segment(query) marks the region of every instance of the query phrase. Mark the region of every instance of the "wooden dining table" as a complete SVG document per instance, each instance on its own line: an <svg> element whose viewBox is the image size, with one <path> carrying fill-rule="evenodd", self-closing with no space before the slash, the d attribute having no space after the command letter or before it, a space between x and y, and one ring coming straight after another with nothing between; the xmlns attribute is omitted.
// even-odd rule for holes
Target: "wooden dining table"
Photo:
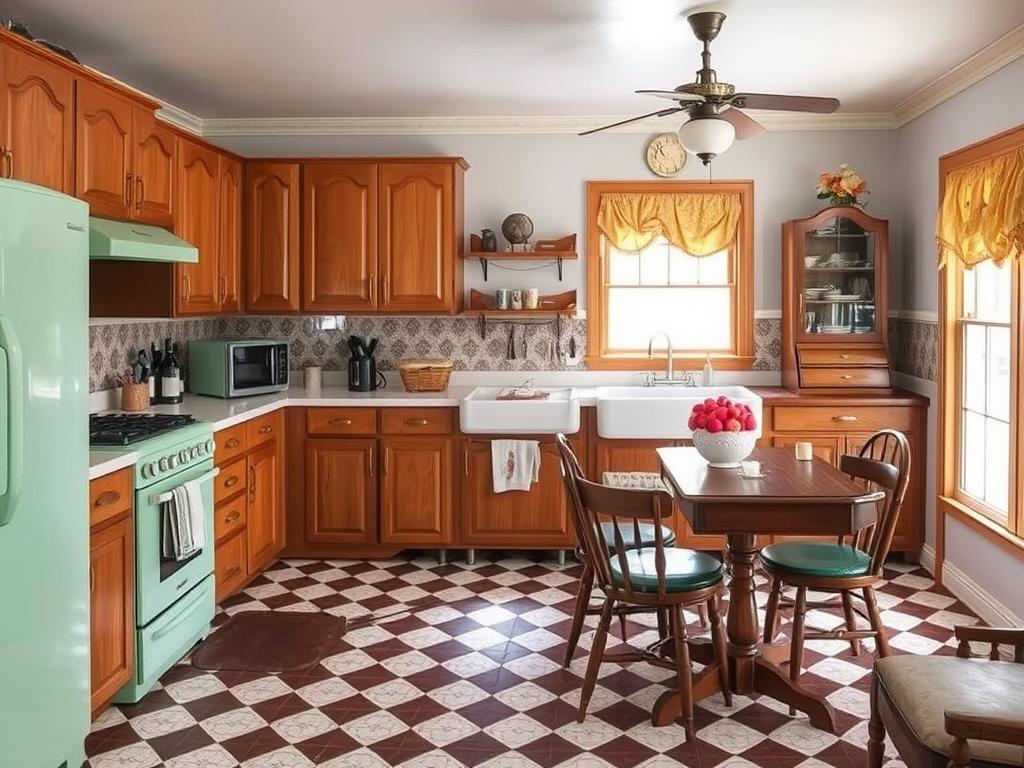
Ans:
<svg viewBox="0 0 1024 768"><path fill-rule="evenodd" d="M835 732L835 713L829 702L792 681L778 663L788 659L788 643L762 644L755 598L754 569L758 554L758 535L835 537L852 534L875 522L877 502L884 498L884 492L868 492L865 487L818 457L808 461L798 461L792 448L757 448L748 459L761 462L762 478L744 478L738 469L710 467L692 446L657 449L664 480L676 496L683 514L696 534L724 534L729 572L726 629L730 688L739 695L768 695L808 715L813 726ZM655 704L651 721L656 725L667 725L679 716L681 707L677 690L664 693ZM694 682L694 701L720 692L717 674L705 672ZM714 667L714 657L709 642L692 642L690 655L696 662Z"/></svg>

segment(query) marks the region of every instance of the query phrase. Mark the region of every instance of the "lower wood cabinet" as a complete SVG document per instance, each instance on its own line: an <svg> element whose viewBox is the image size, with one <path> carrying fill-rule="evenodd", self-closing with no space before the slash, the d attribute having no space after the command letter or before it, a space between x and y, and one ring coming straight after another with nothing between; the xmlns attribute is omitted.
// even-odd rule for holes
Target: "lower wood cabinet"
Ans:
<svg viewBox="0 0 1024 768"><path fill-rule="evenodd" d="M315 544L369 544L376 542L377 490L375 461L376 441L371 438L318 438L306 440L306 541Z"/></svg>
<svg viewBox="0 0 1024 768"><path fill-rule="evenodd" d="M90 634L91 708L94 715L106 705L120 688L131 679L134 669L135 606L134 589L134 527L132 515L131 468L92 481L90 485Z"/></svg>
<svg viewBox="0 0 1024 768"><path fill-rule="evenodd" d="M387 437L380 440L381 465L380 524L380 542L386 544L438 545L444 547L452 542L452 484L451 439L447 437Z"/></svg>
<svg viewBox="0 0 1024 768"><path fill-rule="evenodd" d="M248 504L246 528L247 532L247 560L249 574L256 573L270 564L283 545L281 519L281 476L278 443L274 440L253 451L248 458Z"/></svg>
<svg viewBox="0 0 1024 768"><path fill-rule="evenodd" d="M461 541L466 545L521 548L566 548L574 546L575 538L564 482L561 473L559 452L554 442L541 442L540 478L529 491L510 491L499 494L494 493L492 482L491 444L489 440L464 439L462 444L463 460L461 519ZM581 441L573 440L574 450L582 457Z"/></svg>

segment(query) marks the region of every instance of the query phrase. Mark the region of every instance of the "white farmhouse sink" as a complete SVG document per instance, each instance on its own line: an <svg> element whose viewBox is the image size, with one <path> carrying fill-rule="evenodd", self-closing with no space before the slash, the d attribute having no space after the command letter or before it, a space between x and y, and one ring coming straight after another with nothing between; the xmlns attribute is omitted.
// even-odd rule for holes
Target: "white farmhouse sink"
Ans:
<svg viewBox="0 0 1024 768"><path fill-rule="evenodd" d="M471 392L460 402L460 428L465 433L519 434L554 434L560 432L569 434L577 432L580 427L580 405L575 389L538 387L538 390L550 392L547 400L496 400L497 395L508 387L478 387Z"/></svg>
<svg viewBox="0 0 1024 768"><path fill-rule="evenodd" d="M606 438L686 439L692 436L687 424L693 405L710 397L724 395L734 402L745 403L754 412L758 425L756 436L761 437L762 399L745 387L735 386L689 387L681 385L649 386L599 387L597 391L597 429L600 436Z"/></svg>

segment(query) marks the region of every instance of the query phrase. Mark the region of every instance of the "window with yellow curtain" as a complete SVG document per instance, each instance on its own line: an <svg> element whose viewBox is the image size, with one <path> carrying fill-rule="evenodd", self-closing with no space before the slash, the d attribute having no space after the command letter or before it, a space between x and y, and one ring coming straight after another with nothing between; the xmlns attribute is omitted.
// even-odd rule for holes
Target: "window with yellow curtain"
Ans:
<svg viewBox="0 0 1024 768"><path fill-rule="evenodd" d="M699 367L709 353L718 368L750 368L753 362L752 233L753 182L589 182L588 187L588 365L593 368L644 369L664 367L665 343L660 337L655 343L656 357L648 360L648 344L653 334L663 331L670 336L679 367Z"/></svg>

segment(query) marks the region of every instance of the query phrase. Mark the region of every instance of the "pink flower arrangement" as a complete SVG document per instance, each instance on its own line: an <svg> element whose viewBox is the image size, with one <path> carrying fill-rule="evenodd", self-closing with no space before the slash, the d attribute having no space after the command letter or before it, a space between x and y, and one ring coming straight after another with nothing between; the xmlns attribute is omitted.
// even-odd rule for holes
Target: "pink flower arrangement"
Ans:
<svg viewBox="0 0 1024 768"><path fill-rule="evenodd" d="M816 192L818 199L827 199L835 205L857 206L863 204L858 198L862 195L869 194L866 181L862 175L844 162L836 172L823 172L819 177Z"/></svg>

